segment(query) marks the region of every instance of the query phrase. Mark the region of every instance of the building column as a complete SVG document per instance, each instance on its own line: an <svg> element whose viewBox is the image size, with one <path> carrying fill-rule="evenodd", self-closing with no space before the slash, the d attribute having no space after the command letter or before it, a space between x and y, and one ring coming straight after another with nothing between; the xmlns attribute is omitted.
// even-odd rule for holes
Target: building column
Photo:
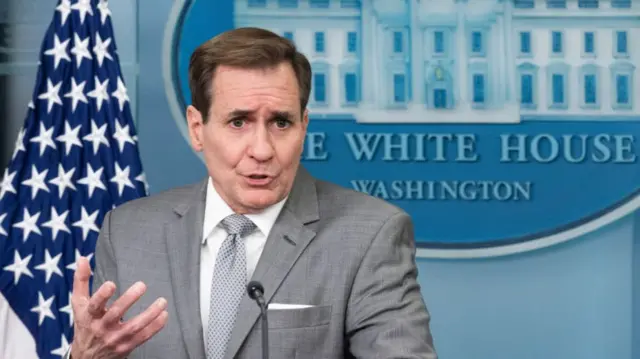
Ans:
<svg viewBox="0 0 640 359"><path fill-rule="evenodd" d="M362 0L361 5L361 27L358 35L359 39L359 58L362 70L360 81L361 87L362 103L369 105L376 103L375 90L377 85L375 83L375 75L377 72L374 62L378 60L375 50L375 31L376 31L373 14L372 0Z"/></svg>
<svg viewBox="0 0 640 359"><path fill-rule="evenodd" d="M497 48L497 57L498 67L495 69L498 77L498 82L496 87L498 94L497 100L503 105L506 101L506 96L507 78L505 68L506 70L506 56L507 56L505 44L506 39L504 23L504 11L503 13L498 14L496 26L493 28L496 30L497 42L496 40Z"/></svg>
<svg viewBox="0 0 640 359"><path fill-rule="evenodd" d="M410 18L410 33L411 45L410 49L411 53L411 76L410 78L412 86L412 102L416 107L424 103L424 89L425 85L424 66L424 47L421 40L422 36L419 19L420 13L420 5L417 0L408 0L408 15Z"/></svg>
<svg viewBox="0 0 640 359"><path fill-rule="evenodd" d="M468 52L466 28L466 14L467 0L456 0L457 6L457 25L455 37L456 41L456 49L455 58L457 62L457 76L454 80L458 87L456 102L455 107L464 107L468 106L469 92L468 85L469 81L468 76Z"/></svg>
<svg viewBox="0 0 640 359"><path fill-rule="evenodd" d="M507 81L506 85L505 100L508 103L516 103L515 88L515 75L516 70L515 63L515 54L513 50L513 6L511 1L505 1L504 22L504 29L505 41L504 41L506 53L504 55L506 59L506 65L502 71L506 71L506 75Z"/></svg>

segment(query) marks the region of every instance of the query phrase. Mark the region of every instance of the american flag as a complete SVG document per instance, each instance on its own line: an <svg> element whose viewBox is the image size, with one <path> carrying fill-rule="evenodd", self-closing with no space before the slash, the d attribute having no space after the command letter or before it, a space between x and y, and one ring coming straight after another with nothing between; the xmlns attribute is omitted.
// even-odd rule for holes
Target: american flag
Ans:
<svg viewBox="0 0 640 359"><path fill-rule="evenodd" d="M0 336L15 336L22 332L32 335L26 342L35 343L36 358L60 358L65 354L73 335L73 317L70 301L76 261L81 255L92 259L102 221L106 212L123 203L147 195L148 190L139 155L129 98L119 63L109 9L105 0L59 0L42 43L32 100L28 106L24 125L18 135L11 161L0 178L0 299L0 312ZM13 358L25 348L8 348L12 343L2 343L0 337L0 358ZM18 317L19 321L8 320L7 313Z"/></svg>

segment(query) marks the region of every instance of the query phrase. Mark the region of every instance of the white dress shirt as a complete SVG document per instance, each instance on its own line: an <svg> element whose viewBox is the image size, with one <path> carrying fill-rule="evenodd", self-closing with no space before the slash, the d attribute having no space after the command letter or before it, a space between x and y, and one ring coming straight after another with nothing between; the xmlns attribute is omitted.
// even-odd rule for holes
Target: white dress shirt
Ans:
<svg viewBox="0 0 640 359"><path fill-rule="evenodd" d="M234 214L233 210L228 206L215 189L211 179L209 180L206 197L201 254L200 283L200 309L203 328L206 337L210 307L210 294L215 263L218 251L227 234L220 222L228 216ZM251 278L266 242L268 236L287 198L267 208L259 214L245 214L257 227L253 232L244 238L246 250L247 278Z"/></svg>

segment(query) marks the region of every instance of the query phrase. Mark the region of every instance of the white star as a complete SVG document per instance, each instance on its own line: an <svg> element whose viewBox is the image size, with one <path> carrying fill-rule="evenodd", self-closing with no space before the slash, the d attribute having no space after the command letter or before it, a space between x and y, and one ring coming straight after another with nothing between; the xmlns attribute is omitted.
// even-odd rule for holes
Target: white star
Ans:
<svg viewBox="0 0 640 359"><path fill-rule="evenodd" d="M0 199L4 198L5 193L10 192L16 194L18 193L12 183L17 172L15 170L13 173L9 173L7 168L6 167L3 177L1 182L0 180Z"/></svg>
<svg viewBox="0 0 640 359"><path fill-rule="evenodd" d="M63 277L62 271L59 269L58 263L63 253L60 253L56 256L52 258L50 254L48 248L45 251L45 259L43 263L33 268L46 272L45 273L45 283L48 283L54 273L60 275L58 276Z"/></svg>
<svg viewBox="0 0 640 359"><path fill-rule="evenodd" d="M21 150L22 151L26 152L26 149L24 145L24 139L26 131L26 129L22 129L18 134L18 138L16 140L15 145L14 152L11 159L15 159L15 158Z"/></svg>
<svg viewBox="0 0 640 359"><path fill-rule="evenodd" d="M97 187L106 191L107 190L104 184L101 180L102 173L105 168L101 167L96 171L93 170L91 164L87 164L87 176L77 181L80 184L87 185L88 189L89 197L92 197L94 191Z"/></svg>
<svg viewBox="0 0 640 359"><path fill-rule="evenodd" d="M93 11L91 5L91 0L79 0L77 3L71 6L71 9L79 11L80 21L81 19L81 25L83 24L87 13L88 13L93 16Z"/></svg>
<svg viewBox="0 0 640 359"><path fill-rule="evenodd" d="M145 173L143 172L135 178L135 180L140 182L144 185L145 189L145 194L148 194L149 192L149 186L147 182Z"/></svg>
<svg viewBox="0 0 640 359"><path fill-rule="evenodd" d="M67 269L74 271L77 269L77 264L80 257L83 257L77 248L76 250L75 248L75 261L66 266ZM90 262L93 256L93 253L90 254L84 257L88 259L86 260Z"/></svg>
<svg viewBox="0 0 640 359"><path fill-rule="evenodd" d="M62 334L61 337L61 345L60 347L56 349L51 351L51 354L54 355L61 356L59 357L64 358L70 346L64 334Z"/></svg>
<svg viewBox="0 0 640 359"><path fill-rule="evenodd" d="M107 129L107 124L103 124L99 129L97 126L95 120L92 120L91 125L92 129L91 133L84 136L83 139L93 144L94 156L98 151L101 143L105 145L105 146L110 147L110 145L106 137L105 138L105 133Z"/></svg>
<svg viewBox="0 0 640 359"><path fill-rule="evenodd" d="M84 147L82 143L79 139L79 131L82 126L80 125L73 129L72 130L67 120L65 121L65 132L63 135L59 135L56 139L61 142L65 143L66 149L66 155L68 156L74 145L75 145L81 148Z"/></svg>
<svg viewBox="0 0 640 359"><path fill-rule="evenodd" d="M107 88L109 80L108 78L101 84L97 76L94 76L94 89L90 91L87 95L90 97L95 98L97 106L98 111L100 111L103 101L109 101L109 95L107 91Z"/></svg>
<svg viewBox="0 0 640 359"><path fill-rule="evenodd" d="M52 125L48 130L45 126L41 121L40 126L40 131L38 136L32 138L29 142L40 143L40 156L42 156L46 150L47 147L51 147L52 149L56 150L56 145L52 138L53 134L54 127Z"/></svg>
<svg viewBox="0 0 640 359"><path fill-rule="evenodd" d="M127 90L121 78L119 77L118 76L117 83L117 89L111 95L116 98L117 98L119 105L120 111L122 111L126 102L130 100L127 94Z"/></svg>
<svg viewBox="0 0 640 359"><path fill-rule="evenodd" d="M45 100L48 102L48 113L50 113L53 107L54 103L62 106L62 102L59 96L59 91L62 84L62 81L59 82L54 86L51 79L47 78L47 92L43 93L38 96L38 99Z"/></svg>
<svg viewBox="0 0 640 359"><path fill-rule="evenodd" d="M32 165L32 174L30 179L22 181L22 184L31 187L32 195L32 199L35 199L39 191L42 190L46 192L51 192L45 182L46 177L49 169L45 169L41 172L38 171L35 165Z"/></svg>
<svg viewBox="0 0 640 359"><path fill-rule="evenodd" d="M88 100L85 95L83 91L84 91L84 86L86 85L86 81L84 81L79 84L76 83L75 78L71 78L72 89L63 96L66 98L72 98L72 113L75 112L78 102L81 101L88 105Z"/></svg>
<svg viewBox="0 0 640 359"><path fill-rule="evenodd" d="M63 166L60 162L58 165L58 172L57 177L50 180L49 183L58 186L58 193L61 200L67 188L74 189L72 190L77 190L72 180L72 176L74 175L76 169L75 167L71 168L68 172L65 172Z"/></svg>
<svg viewBox="0 0 640 359"><path fill-rule="evenodd" d="M90 215L89 216L84 206L81 209L81 219L78 221L73 223L73 226L77 227L82 228L83 236L83 241L86 241L89 231L94 231L99 234L99 229L96 225L96 220L100 210L97 210Z"/></svg>
<svg viewBox="0 0 640 359"><path fill-rule="evenodd" d="M5 213L0 215L0 235L3 235L8 237L8 234L4 228L2 224L7 215L7 213Z"/></svg>
<svg viewBox="0 0 640 359"><path fill-rule="evenodd" d="M42 234L37 224L41 212L37 212L32 216L25 207L23 210L23 221L18 223L14 223L13 227L23 229L23 242L25 242L32 232L36 233L41 236Z"/></svg>
<svg viewBox="0 0 640 359"><path fill-rule="evenodd" d="M71 298L72 294L70 291L69 295L68 304L65 306L59 309L60 312L66 313L69 317L69 326L71 327L73 324L73 310L71 302ZM76 252L77 253L78 253L77 249Z"/></svg>
<svg viewBox="0 0 640 359"><path fill-rule="evenodd" d="M118 187L119 196L122 196L125 186L135 189L135 187L129 178L130 174L130 168L128 165L123 171L117 162L115 166L116 175L110 179L110 182L117 183Z"/></svg>
<svg viewBox="0 0 640 359"><path fill-rule="evenodd" d="M82 62L83 58L92 59L92 55L88 49L90 37L83 39L80 38L77 33L74 33L74 46L71 50L71 53L75 55L77 68L79 68Z"/></svg>
<svg viewBox="0 0 640 359"><path fill-rule="evenodd" d="M111 43L112 39L109 37L103 41L99 34L100 33L96 33L95 40L95 44L93 48L93 51L96 56L98 61L99 67L101 67L103 63L105 57L113 61L112 57L108 50L108 48Z"/></svg>
<svg viewBox="0 0 640 359"><path fill-rule="evenodd" d="M39 290L38 295L38 305L32 308L30 312L38 313L39 317L39 326L41 326L45 318L48 317L55 320L55 316L51 310L51 306L55 298L54 294L49 298L45 300L41 292Z"/></svg>
<svg viewBox="0 0 640 359"><path fill-rule="evenodd" d="M116 129L113 136L118 142L120 152L122 153L127 142L135 146L135 142L130 135L129 130L129 125L122 127L117 119L115 119L116 125Z"/></svg>
<svg viewBox="0 0 640 359"><path fill-rule="evenodd" d="M12 271L14 274L14 284L18 285L18 283L22 274L35 278L33 274L28 267L28 265L32 257L31 254L22 259L17 249L14 253L14 263L10 265L5 266L4 270L8 271Z"/></svg>
<svg viewBox="0 0 640 359"><path fill-rule="evenodd" d="M53 235L51 240L55 242L55 241L59 232L62 231L66 232L70 234L71 232L65 223L69 212L68 210L59 215L54 205L51 209L51 217L50 221L42 224L43 227L47 227L51 229Z"/></svg>
<svg viewBox="0 0 640 359"><path fill-rule="evenodd" d="M28 104L28 108L33 109L35 109L35 104L34 106L33 100L30 100Z"/></svg>
<svg viewBox="0 0 640 359"><path fill-rule="evenodd" d="M66 49L70 40L70 39L65 40L64 42L60 42L57 34L54 34L54 44L52 48L46 50L43 54L50 56L54 56L54 71L58 66L62 59L69 61L71 61Z"/></svg>
<svg viewBox="0 0 640 359"><path fill-rule="evenodd" d="M108 17L111 13L109 9L108 8L108 4L107 0L101 0L97 6L101 16L101 23L103 26Z"/></svg>
<svg viewBox="0 0 640 359"><path fill-rule="evenodd" d="M62 0L60 4L56 7L56 11L60 12L61 20L61 24L63 27L65 23L67 19L71 12L71 9L70 0Z"/></svg>

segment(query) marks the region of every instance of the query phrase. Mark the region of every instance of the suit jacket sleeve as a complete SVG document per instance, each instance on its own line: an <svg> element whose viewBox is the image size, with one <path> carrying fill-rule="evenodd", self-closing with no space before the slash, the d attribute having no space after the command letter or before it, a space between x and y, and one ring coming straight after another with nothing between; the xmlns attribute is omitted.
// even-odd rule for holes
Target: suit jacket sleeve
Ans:
<svg viewBox="0 0 640 359"><path fill-rule="evenodd" d="M91 292L94 293L99 289L101 285L107 281L111 281L117 284L117 269L114 250L111 242L110 231L112 212L111 210L104 217L101 230L96 243L95 254L95 267L92 281ZM107 307L108 307L119 297L123 288L117 288L113 296L108 300Z"/></svg>
<svg viewBox="0 0 640 359"><path fill-rule="evenodd" d="M351 354L358 358L370 358L437 359L430 327L430 315L423 300L417 280L417 268L415 262L415 247L413 227L410 217L403 211L392 216L384 223L367 250L354 280L347 311L346 326Z"/></svg>

